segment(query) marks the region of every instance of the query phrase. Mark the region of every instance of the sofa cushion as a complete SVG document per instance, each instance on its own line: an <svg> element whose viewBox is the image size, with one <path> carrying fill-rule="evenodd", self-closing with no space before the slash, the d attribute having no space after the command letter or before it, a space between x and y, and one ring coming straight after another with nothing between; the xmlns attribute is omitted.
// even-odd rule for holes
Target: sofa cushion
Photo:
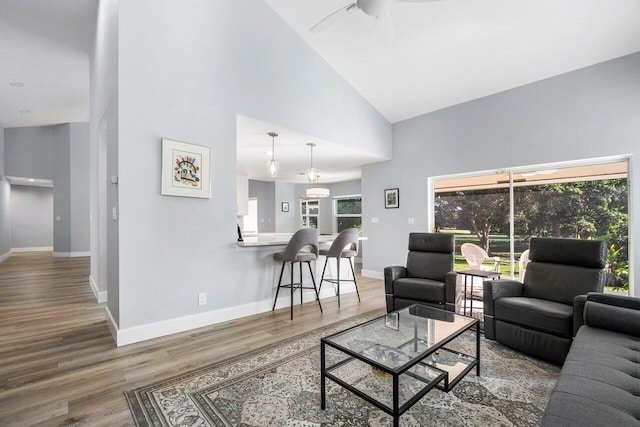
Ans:
<svg viewBox="0 0 640 427"><path fill-rule="evenodd" d="M591 425L640 426L640 370L640 338L593 327L582 326L575 337L559 378L553 391L542 422L542 426L586 426Z"/></svg>
<svg viewBox="0 0 640 427"><path fill-rule="evenodd" d="M452 253L426 252L412 251L408 253L406 266L407 272L407 277L424 278L443 282L447 273L453 270L454 258Z"/></svg>
<svg viewBox="0 0 640 427"><path fill-rule="evenodd" d="M444 301L445 287L443 282L426 279L414 278L402 278L394 281L393 285L394 289L394 296L396 297L422 301Z"/></svg>
<svg viewBox="0 0 640 427"><path fill-rule="evenodd" d="M524 291L525 295L530 297L550 300L568 304L572 304L574 297L578 295L586 294L589 292L601 292L605 276L604 270L593 268L586 268L577 266L538 262L530 262L527 266L524 282L525 286Z"/></svg>
<svg viewBox="0 0 640 427"><path fill-rule="evenodd" d="M494 303L494 316L496 320L504 321L560 336L568 338L571 338L573 331L573 309L571 305L564 304L553 301L523 297L506 297L498 298Z"/></svg>

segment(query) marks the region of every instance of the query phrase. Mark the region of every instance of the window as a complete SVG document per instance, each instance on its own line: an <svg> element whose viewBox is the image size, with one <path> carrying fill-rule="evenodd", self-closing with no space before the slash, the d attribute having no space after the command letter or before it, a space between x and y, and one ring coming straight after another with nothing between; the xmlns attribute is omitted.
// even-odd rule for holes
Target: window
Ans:
<svg viewBox="0 0 640 427"><path fill-rule="evenodd" d="M358 196L348 196L336 198L334 200L334 212L336 220L336 230L338 233L348 228L357 228L360 234L362 230L362 217L361 196L357 195Z"/></svg>
<svg viewBox="0 0 640 427"><path fill-rule="evenodd" d="M318 228L319 203L319 199L307 199L303 198L301 201L301 210L302 228Z"/></svg>

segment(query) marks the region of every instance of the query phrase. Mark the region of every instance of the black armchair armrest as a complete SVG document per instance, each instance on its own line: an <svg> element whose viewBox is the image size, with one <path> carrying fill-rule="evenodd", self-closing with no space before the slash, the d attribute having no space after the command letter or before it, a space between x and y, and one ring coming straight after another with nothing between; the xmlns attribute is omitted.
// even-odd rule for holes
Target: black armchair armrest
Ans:
<svg viewBox="0 0 640 427"><path fill-rule="evenodd" d="M586 301L586 295L578 295L574 297L573 304L573 335L574 337L578 330L584 323L584 308Z"/></svg>
<svg viewBox="0 0 640 427"><path fill-rule="evenodd" d="M397 279L406 277L407 269L403 266L391 266L389 267L385 267L384 271L385 291L386 294L393 294L393 281Z"/></svg>
<svg viewBox="0 0 640 427"><path fill-rule="evenodd" d="M523 296L524 285L518 281L507 279L498 279L496 280L485 280L483 283L483 292L484 314L492 316L494 315L494 301L503 297Z"/></svg>
<svg viewBox="0 0 640 427"><path fill-rule="evenodd" d="M455 312L455 308L457 292L457 278L458 274L454 271L451 271L445 274L445 305L447 310Z"/></svg>
<svg viewBox="0 0 640 427"><path fill-rule="evenodd" d="M638 337L640 337L640 328L636 325L640 324L640 298L625 296L596 293L587 294L584 310L584 321L586 325L599 328L606 329Z"/></svg>

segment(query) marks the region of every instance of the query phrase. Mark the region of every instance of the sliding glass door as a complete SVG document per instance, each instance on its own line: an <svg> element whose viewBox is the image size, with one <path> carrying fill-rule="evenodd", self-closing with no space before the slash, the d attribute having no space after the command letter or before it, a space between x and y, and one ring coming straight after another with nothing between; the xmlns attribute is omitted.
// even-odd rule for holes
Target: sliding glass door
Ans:
<svg viewBox="0 0 640 427"><path fill-rule="evenodd" d="M469 268L460 248L463 243L476 244L487 252L486 269L495 265L495 260L499 258L499 268L503 275L518 278L525 267L529 240L532 236L595 239L608 240L609 252L607 267L607 291L628 293L629 286L628 257L628 203L627 160L615 162L551 168L520 168L506 173L502 171L462 177L434 178L434 226L442 232L454 233L456 237L456 270Z"/></svg>

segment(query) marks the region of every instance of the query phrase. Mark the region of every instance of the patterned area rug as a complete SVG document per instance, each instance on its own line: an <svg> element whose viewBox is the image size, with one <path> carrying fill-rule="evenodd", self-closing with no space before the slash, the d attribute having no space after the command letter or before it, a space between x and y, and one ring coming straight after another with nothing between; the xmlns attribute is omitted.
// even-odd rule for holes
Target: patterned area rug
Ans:
<svg viewBox="0 0 640 427"><path fill-rule="evenodd" d="M189 373L126 392L135 422L139 426L386 426L392 426L392 417L327 379L327 408L323 412L320 408L320 338L383 314L378 311L355 317L255 351L248 354ZM449 394L433 389L402 416L400 426L538 426L559 372L559 368L528 357L493 342L481 338L481 377L476 377L474 368ZM467 331L447 347L475 355L475 332Z"/></svg>

